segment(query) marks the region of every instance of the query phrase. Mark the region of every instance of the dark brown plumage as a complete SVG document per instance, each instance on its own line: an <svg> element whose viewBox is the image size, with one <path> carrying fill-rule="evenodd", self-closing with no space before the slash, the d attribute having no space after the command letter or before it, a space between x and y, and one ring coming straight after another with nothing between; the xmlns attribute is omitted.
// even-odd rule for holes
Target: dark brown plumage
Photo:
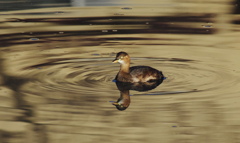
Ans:
<svg viewBox="0 0 240 143"><path fill-rule="evenodd" d="M158 71L158 70L148 66L136 66L130 67L130 56L125 52L121 52L117 53L116 57L113 61L113 63L120 63L120 69L115 79L122 82L147 82L151 81L158 80L162 79L164 77L161 71Z"/></svg>

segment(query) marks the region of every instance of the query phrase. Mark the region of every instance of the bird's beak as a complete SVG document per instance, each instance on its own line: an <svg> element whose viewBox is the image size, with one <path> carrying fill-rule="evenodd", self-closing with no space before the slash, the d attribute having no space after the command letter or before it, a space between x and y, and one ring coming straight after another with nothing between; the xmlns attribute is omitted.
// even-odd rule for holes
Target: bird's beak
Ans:
<svg viewBox="0 0 240 143"><path fill-rule="evenodd" d="M116 63L120 60L116 59L115 59L112 61L112 63Z"/></svg>
<svg viewBox="0 0 240 143"><path fill-rule="evenodd" d="M114 105L116 106L120 104L116 102L115 102L111 104Z"/></svg>

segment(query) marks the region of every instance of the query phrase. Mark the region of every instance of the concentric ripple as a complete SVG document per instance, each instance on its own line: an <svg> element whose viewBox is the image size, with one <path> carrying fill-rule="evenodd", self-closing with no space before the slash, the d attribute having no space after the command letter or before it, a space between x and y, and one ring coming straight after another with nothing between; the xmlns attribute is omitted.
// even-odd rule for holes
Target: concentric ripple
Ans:
<svg viewBox="0 0 240 143"><path fill-rule="evenodd" d="M111 62L115 55L111 53L104 57L100 56L101 54L94 55L88 52L90 58L56 58L52 61L53 57L46 57L41 60L37 57L27 57L19 59L15 58L8 59L4 62L16 65L8 66L11 68L6 70L11 72L16 76L23 76L36 82L41 83L45 87L54 90L76 92L76 93L84 91L87 92L108 91L108 88L114 85L112 82L119 69L119 64L112 64ZM224 88L221 87L228 87L237 83L237 79L232 75L230 73L229 69L223 67L209 61L203 61L192 59L187 59L172 57L174 58L165 58L153 57L149 58L139 57L132 57L133 66L138 64L136 63L141 63L141 65L149 65L162 71L167 78L162 86L165 86L154 92L158 92L160 91L176 93L195 91L210 91L215 90L219 92ZM19 63L23 63L26 61L33 61L23 65L19 66ZM14 72L13 72L12 68L15 67Z"/></svg>

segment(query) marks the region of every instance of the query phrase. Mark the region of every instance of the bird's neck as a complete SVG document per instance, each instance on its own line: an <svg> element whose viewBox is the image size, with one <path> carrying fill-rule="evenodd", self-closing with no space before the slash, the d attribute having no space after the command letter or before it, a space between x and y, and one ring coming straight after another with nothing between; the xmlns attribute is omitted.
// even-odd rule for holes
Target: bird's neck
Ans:
<svg viewBox="0 0 240 143"><path fill-rule="evenodd" d="M129 71L130 63L123 63L125 64L121 64L120 67L120 72L129 73Z"/></svg>
<svg viewBox="0 0 240 143"><path fill-rule="evenodd" d="M126 91L120 91L120 96L119 101L123 103L120 103L124 105L124 107L128 107L130 103L130 101L129 90L124 90Z"/></svg>

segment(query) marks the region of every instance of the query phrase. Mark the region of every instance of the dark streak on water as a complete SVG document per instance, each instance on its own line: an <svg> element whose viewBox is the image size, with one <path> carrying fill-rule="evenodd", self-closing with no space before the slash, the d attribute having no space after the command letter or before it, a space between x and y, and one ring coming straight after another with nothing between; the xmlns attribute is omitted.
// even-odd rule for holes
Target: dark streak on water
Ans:
<svg viewBox="0 0 240 143"><path fill-rule="evenodd" d="M213 23L214 22L213 19L214 17L215 19L216 15L210 14L203 14L205 15L195 16L173 16L151 17L143 17L133 16L135 17L129 16L116 16L110 17L112 16L106 17L92 17L82 18L84 17L78 18L39 18L25 19L11 18L10 17L8 21L5 22L49 22L66 25L90 25L88 24L97 25L123 25L128 24L126 25L137 24L146 24L146 22L204 22L209 22ZM126 22L124 22L124 20L129 20Z"/></svg>
<svg viewBox="0 0 240 143"><path fill-rule="evenodd" d="M5 22L22 23L34 22L43 23L51 23L59 25L90 25L88 24L97 25L122 25L120 26L129 25L147 25L144 23L148 22L147 28L137 29L118 29L116 32L109 30L106 32L102 32L102 30L80 30L71 31L63 30L59 33L55 32L47 32L45 31L41 32L37 31L33 31L29 33L22 33L4 34L0 35L0 40L2 48L3 47L17 44L21 44L44 43L50 40L46 39L53 36L55 37L82 36L89 36L106 35L129 34L149 34L153 33L158 34L162 33L171 34L214 34L216 31L216 29L212 27L202 27L202 23L213 23L214 21L215 15L211 14L204 14L206 15L193 16L189 16L155 17L130 17L126 16L122 17L100 17L78 18L40 18L24 19L12 18ZM148 40L152 38L132 38L126 37L124 38L100 38L96 41L113 40ZM197 22L200 24L193 27L182 25L175 25L179 22L184 22L186 23ZM57 40L58 41L67 41L64 39L54 39L56 40L51 40L52 42ZM38 38L38 41L32 40L30 38ZM127 22L121 22L125 20ZM164 39L158 39L161 40L166 40Z"/></svg>

